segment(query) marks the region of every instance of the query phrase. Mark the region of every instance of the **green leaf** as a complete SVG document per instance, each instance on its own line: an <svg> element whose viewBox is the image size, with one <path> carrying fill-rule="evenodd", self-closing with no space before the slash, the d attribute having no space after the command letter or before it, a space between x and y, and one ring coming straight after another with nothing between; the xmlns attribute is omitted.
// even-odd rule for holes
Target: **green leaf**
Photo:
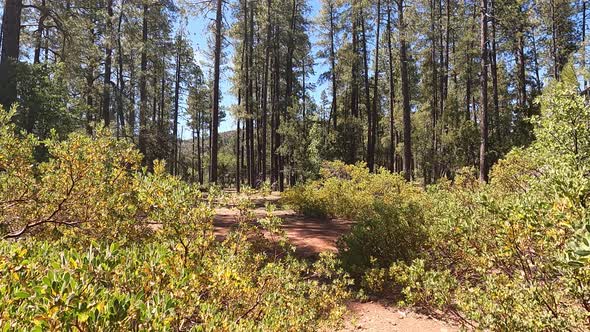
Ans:
<svg viewBox="0 0 590 332"><path fill-rule="evenodd" d="M577 250L575 251L576 255L583 256L583 257L585 256L589 256L590 254L590 250Z"/></svg>
<svg viewBox="0 0 590 332"><path fill-rule="evenodd" d="M15 298L20 299L24 299L30 297L30 296L27 292L21 291L17 291L14 296Z"/></svg>
<svg viewBox="0 0 590 332"><path fill-rule="evenodd" d="M569 265L576 268L580 268L584 266L584 264L578 261L569 261L568 264Z"/></svg>

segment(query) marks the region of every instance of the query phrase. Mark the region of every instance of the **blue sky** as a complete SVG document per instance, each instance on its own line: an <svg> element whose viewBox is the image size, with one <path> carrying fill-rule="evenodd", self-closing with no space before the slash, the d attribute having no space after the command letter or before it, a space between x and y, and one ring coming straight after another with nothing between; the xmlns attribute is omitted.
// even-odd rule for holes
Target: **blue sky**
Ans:
<svg viewBox="0 0 590 332"><path fill-rule="evenodd" d="M207 26L213 19L214 14L212 11L207 17L201 16L191 16L188 20L187 32L195 50L195 56L196 60L204 69L206 75L213 61L209 58L208 51L211 34L208 30ZM230 93L230 84L229 79L232 74L231 69L225 67L221 79L221 83L222 96L221 103L222 107L229 107L237 103L237 98ZM309 19L315 18L319 12L321 5L319 0L307 0L310 7ZM236 128L235 120L229 116L220 125L220 132L232 130ZM232 51L230 44L225 51L227 57L226 62L226 67L231 63ZM316 64L315 69L316 75L310 79L310 83L316 83L318 74L321 70L322 64ZM322 87L318 86L312 94L317 101ZM313 45L316 39L315 31L310 31L310 38ZM226 22L231 22L231 18L226 16ZM186 137L190 134L186 130L183 136ZM311 52L315 53L315 49Z"/></svg>

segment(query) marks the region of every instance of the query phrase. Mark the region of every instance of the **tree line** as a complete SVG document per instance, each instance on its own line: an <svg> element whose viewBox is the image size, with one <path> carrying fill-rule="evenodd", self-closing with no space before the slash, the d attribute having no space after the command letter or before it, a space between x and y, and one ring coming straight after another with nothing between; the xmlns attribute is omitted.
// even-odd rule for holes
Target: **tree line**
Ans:
<svg viewBox="0 0 590 332"><path fill-rule="evenodd" d="M458 169L468 165L479 171L479 179L487 181L490 166L514 146L526 146L534 139L530 119L539 112L535 99L550 79L557 79L568 60L585 65L587 1L550 0L544 1L520 0L224 0L186 1L158 0L4 0L1 34L0 101L6 108L18 102L17 126L42 138L82 129L91 134L98 123L111 128L116 137L132 139L144 155L147 167L156 159L167 159L170 172L196 182L258 186L268 181L279 189L318 175L322 161L339 159L348 163L365 162L371 171L384 166L395 172L403 172L406 179L432 183L442 177L453 177ZM205 63L197 63L187 25L192 19L208 22L208 46ZM238 103L223 108L221 84L227 82ZM235 131L219 134L219 124L229 113L236 123ZM42 159L44 151L36 151Z"/></svg>

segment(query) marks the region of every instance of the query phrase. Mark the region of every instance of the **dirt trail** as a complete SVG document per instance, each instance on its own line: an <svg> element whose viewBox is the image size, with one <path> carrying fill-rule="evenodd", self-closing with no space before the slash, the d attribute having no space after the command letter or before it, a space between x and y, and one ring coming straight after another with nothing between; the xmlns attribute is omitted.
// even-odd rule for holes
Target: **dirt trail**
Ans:
<svg viewBox="0 0 590 332"><path fill-rule="evenodd" d="M435 332L451 332L460 330L457 326L419 314L402 310L380 302L352 302L347 305L350 311L343 327L340 331L344 332L355 331L373 331L378 332L382 331ZM284 219L283 227L289 240L296 248L296 254L301 257L306 258L314 257L321 252L326 251L337 252L336 244L338 239L349 230L353 223L349 221L337 219L325 220L301 216L291 210L277 210L272 213ZM218 238L222 238L226 236L232 226L236 224L237 209L223 208L218 208L214 219L215 233ZM259 219L267 215L263 206L263 201L276 201L278 197L275 193L270 199L259 199L255 202L258 207L253 211Z"/></svg>
<svg viewBox="0 0 590 332"><path fill-rule="evenodd" d="M363 303L357 302L353 302L348 305L350 312L348 317L341 332L360 331L389 332L399 331L408 332L449 332L460 331L459 327L443 321L410 311L400 309L378 302L369 302Z"/></svg>
<svg viewBox="0 0 590 332"><path fill-rule="evenodd" d="M295 246L297 255L304 258L312 257L324 251L328 251L337 252L336 243L339 238L350 229L352 222L343 220L323 220L305 217L298 215L292 210L277 210L273 214L280 217L284 220L282 227L286 234L291 244ZM224 237L236 222L237 209L220 208L216 210L214 222L216 236L220 237ZM257 218L263 218L266 214L265 208L256 208L254 211Z"/></svg>

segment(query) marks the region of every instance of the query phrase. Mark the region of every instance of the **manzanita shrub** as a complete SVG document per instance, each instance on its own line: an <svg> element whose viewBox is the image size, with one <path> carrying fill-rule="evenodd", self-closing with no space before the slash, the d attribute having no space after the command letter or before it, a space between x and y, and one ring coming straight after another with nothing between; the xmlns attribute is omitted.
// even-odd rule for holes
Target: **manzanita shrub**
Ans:
<svg viewBox="0 0 590 332"><path fill-rule="evenodd" d="M3 273L0 279L0 327L5 331L21 330L54 331L78 329L84 331L141 330L264 331L289 331L316 330L320 324L336 321L343 311L341 300L346 294L343 278L330 283L303 279L322 269L291 258L272 262L262 253L252 252L247 241L237 242L234 236L231 241L213 247L206 255L185 261L175 248L173 242L144 241L140 243L94 242L82 249L70 239L52 241L27 239L13 243L5 241L0 244L0 269ZM314 274L318 279L323 274Z"/></svg>
<svg viewBox="0 0 590 332"><path fill-rule="evenodd" d="M418 254L427 238L424 213L425 193L418 187L406 182L401 175L391 173L384 169L380 169L372 175L364 164L346 165L340 162L329 162L323 166L321 179L286 191L283 196L283 201L299 212L310 215L343 218L357 221L349 234L345 234L340 241L340 259L354 277L359 277L368 269L377 266L386 267L399 260L410 262Z"/></svg>
<svg viewBox="0 0 590 332"><path fill-rule="evenodd" d="M164 331L169 330L226 331L310 331L335 323L343 313L349 281L332 256L325 256L313 264L294 258L286 243L279 256L270 254L267 248L251 240L256 227L237 227L223 242L215 240L213 229L214 203L221 201L213 191L205 199L198 188L166 173L163 162L156 162L151 171L141 166L141 156L130 142L115 139L107 130L98 128L92 136L75 132L63 141L54 136L44 141L17 132L9 120L15 111L7 112L0 109L0 243L0 331L58 331L69 330L92 331ZM277 235L277 221L270 215L256 224ZM32 155L39 148L46 149L49 159L38 163Z"/></svg>
<svg viewBox="0 0 590 332"><path fill-rule="evenodd" d="M286 195L291 205L301 212L320 211L326 215L355 219L357 224L341 243L341 254L344 265L356 278L366 292L400 295L402 303L452 313L466 325L482 330L517 331L565 331L588 330L590 325L590 106L578 89L578 81L571 68L564 70L562 81L553 83L539 100L543 114L533 120L537 140L530 147L515 149L495 166L488 184L479 183L472 168L459 171L452 181L444 180L424 190L409 184L390 185L400 178L383 170L371 175L355 166L329 165L327 171L330 175L319 181L294 189ZM351 203L354 209L338 205L338 200Z"/></svg>

